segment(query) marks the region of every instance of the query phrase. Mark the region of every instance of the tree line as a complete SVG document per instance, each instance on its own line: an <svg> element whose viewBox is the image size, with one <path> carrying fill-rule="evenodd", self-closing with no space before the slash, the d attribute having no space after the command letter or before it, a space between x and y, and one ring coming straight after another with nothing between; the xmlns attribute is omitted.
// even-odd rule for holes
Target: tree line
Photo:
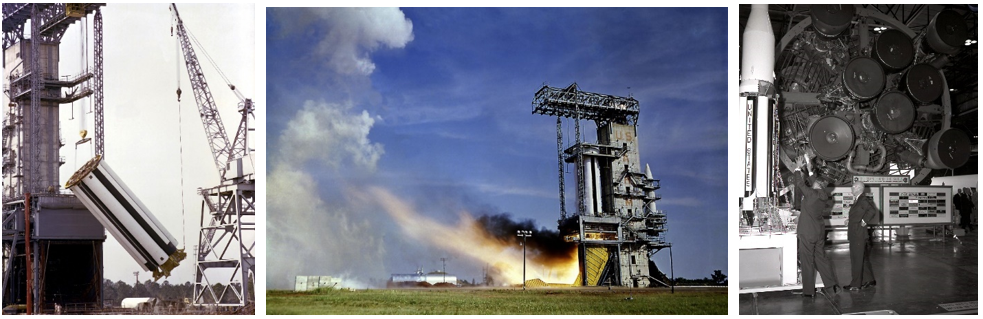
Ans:
<svg viewBox="0 0 983 319"><path fill-rule="evenodd" d="M102 286L104 307L120 307L121 303L124 298L137 297L150 297L165 301L183 301L186 297L189 301L193 298L194 286L189 280L182 284L172 284L166 280L162 282L157 282L150 280L144 282L131 285L123 281L118 281L114 282L108 279L104 281ZM234 297L230 291L224 298L223 302L231 303L236 302ZM219 284L214 284L213 289L217 292L221 292L225 287L225 285ZM213 300L209 294L205 294L203 298L204 303L211 303ZM237 288L239 283L233 283Z"/></svg>

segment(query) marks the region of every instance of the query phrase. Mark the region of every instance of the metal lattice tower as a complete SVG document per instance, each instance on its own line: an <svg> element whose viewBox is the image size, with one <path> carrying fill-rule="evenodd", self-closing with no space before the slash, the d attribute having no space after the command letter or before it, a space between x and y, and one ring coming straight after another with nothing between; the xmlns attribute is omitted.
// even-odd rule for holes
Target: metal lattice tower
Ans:
<svg viewBox="0 0 983 319"><path fill-rule="evenodd" d="M3 128L3 305L25 302L27 295L33 300L28 308L33 312L49 309L57 302L70 302L89 305L101 306L102 246L105 236L102 226L85 210L74 196L63 192L59 184L59 167L65 163L59 152L64 144L60 135L59 106L90 96L95 92L102 92L101 69L102 54L101 45L102 32L100 8L103 4L26 3L3 3L4 92L10 102L5 111L8 115ZM98 41L93 56L99 63L100 82L95 80L91 69L65 78L60 74L56 55L63 36L71 25L94 12L97 21L92 33ZM60 292L46 291L44 285L53 281L65 284ZM29 283L23 279L27 270L35 275ZM100 107L94 115L100 120L103 111ZM29 38L25 32L26 23L30 23ZM71 220L71 223L55 223L54 220ZM71 89L71 93L63 93L63 89ZM96 140L102 140L101 131Z"/></svg>
<svg viewBox="0 0 983 319"><path fill-rule="evenodd" d="M637 123L639 107L638 101L630 97L622 97L581 91L575 82L568 87L561 89L544 85L536 94L533 103L533 114L539 114L551 116L557 116L557 141L559 189L561 220L568 218L565 206L564 176L563 171L564 153L562 141L562 123L561 119L565 117L574 119L576 144L581 144L580 119L593 120L600 126L610 122L633 125ZM583 168L583 157L582 152L578 152L575 166L579 173ZM585 188L583 175L577 174L578 193L583 193ZM585 209L584 202L581 198L577 204L577 214L582 213Z"/></svg>
<svg viewBox="0 0 983 319"><path fill-rule="evenodd" d="M253 253L255 249L255 185L252 179L247 182L219 186L208 189L201 190L200 194L203 198L201 224L196 256L193 305L212 304L222 306L242 306L254 300L249 286L254 278L255 260ZM215 288L213 279L221 278L229 283L219 290Z"/></svg>
<svg viewBox="0 0 983 319"><path fill-rule="evenodd" d="M104 142L104 119L103 115L104 99L103 81L104 77L103 68L103 24L101 11L97 10L95 16L93 27L94 39L94 79L95 92L94 93L95 100L94 129L95 136L94 140L95 148L95 154L103 155L105 159Z"/></svg>
<svg viewBox="0 0 983 319"><path fill-rule="evenodd" d="M254 106L251 100L243 97L229 84L240 100L238 107L241 119L234 139L230 144L217 108L192 45L192 39L178 13L176 5L172 4L171 9L177 24L177 32L193 91L216 167L222 180L221 185L198 191L202 198L202 208L198 244L196 250L194 293L192 303L196 305L244 306L255 301L251 291L255 273L255 182L252 171L252 158L247 142L247 134L253 130L249 127L249 120L253 115ZM220 278L224 286L218 290L215 285Z"/></svg>
<svg viewBox="0 0 983 319"><path fill-rule="evenodd" d="M536 94L533 103L533 114L539 114L553 116L591 120L596 121L600 126L609 122L631 125L636 125L639 111L639 102L631 97L622 97L581 91L575 82L566 88L561 89L544 85Z"/></svg>
<svg viewBox="0 0 983 319"><path fill-rule="evenodd" d="M177 33L184 55L185 63L190 80L192 89L199 111L208 142L213 155L214 163L219 173L220 178L225 178L226 166L233 158L231 153L232 149L219 112L207 82L184 25L175 7L174 14L177 19Z"/></svg>
<svg viewBox="0 0 983 319"><path fill-rule="evenodd" d="M28 161L28 169L25 175L27 181L25 193L33 193L40 187L41 181L41 162L36 159L41 159L40 152L40 138L41 134L40 115L40 101L41 83L43 74L40 70L40 46L43 36L39 36L39 25L42 23L34 23L40 20L41 14L38 5L31 5L31 36L32 34L30 63L31 69L31 86L30 106L29 104L31 118L28 125L28 130L32 133L25 137L28 147L29 158L34 160ZM27 161L27 158L22 158L22 161Z"/></svg>
<svg viewBox="0 0 983 319"><path fill-rule="evenodd" d="M575 83L565 88L555 88L544 85L534 96L532 113L557 117L557 152L561 218L558 225L565 241L577 243L580 272L576 285L646 285L659 279L649 277L647 260L657 251L671 246L665 239L667 219L663 212L655 208L655 203L659 198L654 192L661 187L647 167L643 173L639 161L637 126L639 102L631 97L622 97L581 91ZM576 215L568 216L565 206L564 163L573 163L576 168L577 210ZM564 150L561 121L564 117L574 119L574 144ZM581 120L595 121L597 130L597 143L585 143L582 137Z"/></svg>

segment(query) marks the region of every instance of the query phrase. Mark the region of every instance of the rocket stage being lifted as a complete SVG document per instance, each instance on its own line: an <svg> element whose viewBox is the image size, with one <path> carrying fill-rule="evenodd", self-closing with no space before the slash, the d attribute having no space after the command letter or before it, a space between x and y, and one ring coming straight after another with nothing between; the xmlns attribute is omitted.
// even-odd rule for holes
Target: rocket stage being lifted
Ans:
<svg viewBox="0 0 983 319"><path fill-rule="evenodd" d="M104 227L109 230L125 249L145 271L152 271L155 280L171 275L170 271L179 265L186 255L183 249L177 249L176 240L122 181L102 158L99 154L78 170L64 186L73 192Z"/></svg>

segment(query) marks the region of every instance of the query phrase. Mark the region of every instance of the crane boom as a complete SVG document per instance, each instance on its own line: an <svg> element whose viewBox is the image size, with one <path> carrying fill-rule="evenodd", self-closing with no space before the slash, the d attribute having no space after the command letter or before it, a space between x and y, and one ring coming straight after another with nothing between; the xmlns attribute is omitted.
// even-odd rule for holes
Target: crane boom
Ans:
<svg viewBox="0 0 983 319"><path fill-rule="evenodd" d="M216 167L219 173L220 178L224 179L228 164L232 159L232 149L219 113L196 55L193 49L189 38L175 5L171 3L171 9L176 20L178 35L196 103L201 117L208 142L211 149Z"/></svg>

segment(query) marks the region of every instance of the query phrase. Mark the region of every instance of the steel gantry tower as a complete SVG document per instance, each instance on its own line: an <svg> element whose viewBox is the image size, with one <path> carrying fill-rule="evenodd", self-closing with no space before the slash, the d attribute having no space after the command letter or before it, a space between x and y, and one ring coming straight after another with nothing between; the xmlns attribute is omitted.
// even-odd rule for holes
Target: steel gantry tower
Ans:
<svg viewBox="0 0 983 319"><path fill-rule="evenodd" d="M2 5L4 92L7 102L3 127L3 207L3 305L26 304L28 313L39 313L53 309L55 304L100 307L102 300L102 245L105 239L104 229L74 196L59 186L59 167L65 163L59 152L64 143L60 135L59 106L94 95L96 126L94 140L101 154L103 140L102 119L102 25L101 4L75 4L53 3L40 4L6 3ZM84 69L78 74L61 76L58 64L61 40L69 26L94 14L94 69Z"/></svg>
<svg viewBox="0 0 983 319"><path fill-rule="evenodd" d="M651 255L672 245L665 240L667 219L665 213L656 208L656 201L661 198L654 192L660 188L659 180L654 180L647 164L643 173L640 165L636 127L639 113L639 102L631 97L622 97L581 91L574 82L566 88L542 87L534 96L532 113L557 117L557 143L561 216L559 222L560 231L566 240L577 243L580 266L580 274L576 284L591 286L608 284L626 286L648 286L650 281L648 259ZM577 191L576 195L577 211L573 216L568 216L565 206L564 175L564 163L571 163L575 165ZM562 121L563 117L574 119L575 141L569 148L563 148ZM581 120L594 121L597 129L597 144L582 141L580 124Z"/></svg>

